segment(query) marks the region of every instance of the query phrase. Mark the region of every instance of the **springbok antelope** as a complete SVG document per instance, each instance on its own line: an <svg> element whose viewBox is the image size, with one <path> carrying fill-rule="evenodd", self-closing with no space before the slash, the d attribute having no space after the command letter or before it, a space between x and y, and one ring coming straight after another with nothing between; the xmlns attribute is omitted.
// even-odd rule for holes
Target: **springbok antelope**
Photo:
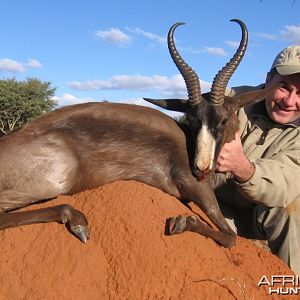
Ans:
<svg viewBox="0 0 300 300"><path fill-rule="evenodd" d="M220 211L207 174L213 170L215 160L223 143L232 139L235 131L238 127L238 122L234 112L237 108L250 102L264 97L265 90L248 93L231 98L223 96L227 83L243 56L247 45L247 29L241 20L233 20L241 25L243 35L240 45L232 59L216 76L210 93L201 95L199 79L193 70L185 63L176 50L173 39L174 30L180 23L173 25L168 33L168 42L170 54L185 80L189 97L188 101L176 100L159 102L161 106L186 112L191 127L179 124L171 118L156 110L141 106L112 103L89 103L74 105L62 108L41 117L0 139L0 229L35 223L56 221L66 224L70 231L85 243L89 237L87 220L83 214L69 205L62 205L29 211L19 212L15 210L44 199L52 199L61 194L71 194L118 180L136 180L158 188L175 197L192 201L199 206L220 230L216 230L202 223L194 216L179 216L170 218L167 222L167 229L170 234L178 233L188 230L196 232L208 237L227 247L234 245L236 236L225 220ZM204 174L204 179L199 181Z"/></svg>

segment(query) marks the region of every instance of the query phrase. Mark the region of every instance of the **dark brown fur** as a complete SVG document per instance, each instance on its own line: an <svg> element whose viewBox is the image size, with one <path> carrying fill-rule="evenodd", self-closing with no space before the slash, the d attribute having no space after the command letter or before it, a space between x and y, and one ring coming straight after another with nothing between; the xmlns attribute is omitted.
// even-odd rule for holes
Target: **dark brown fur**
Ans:
<svg viewBox="0 0 300 300"><path fill-rule="evenodd" d="M14 227L18 225L49 221L58 221L69 224L71 229L79 225L86 228L88 222L79 212L68 206L59 207L56 212L51 208L49 214L44 211L35 210L29 214L14 212L8 212L41 200L53 198L60 194L70 194L117 180L136 180L159 188L167 193L179 198L194 201L203 209L222 232L217 232L204 225L200 229L201 233L211 237L225 246L231 246L234 242L234 235L223 218L214 199L209 199L214 196L206 180L199 182L191 173L187 142L188 128L185 132L173 119L153 109L132 105L105 103L89 103L63 108L48 114L26 125L22 128L0 139L0 163L1 167L0 184L0 209L2 213L0 220L0 228Z"/></svg>

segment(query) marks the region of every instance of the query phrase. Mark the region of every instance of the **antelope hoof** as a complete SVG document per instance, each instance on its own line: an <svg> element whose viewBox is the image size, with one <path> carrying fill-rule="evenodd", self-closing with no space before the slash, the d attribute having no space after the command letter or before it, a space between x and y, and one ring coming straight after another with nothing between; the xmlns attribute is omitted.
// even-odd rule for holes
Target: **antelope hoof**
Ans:
<svg viewBox="0 0 300 300"><path fill-rule="evenodd" d="M79 225L70 225L70 231L80 240L84 243L86 243L89 238L89 231L87 226Z"/></svg>
<svg viewBox="0 0 300 300"><path fill-rule="evenodd" d="M182 233L186 228L186 217L182 215L178 215L180 216L169 218L167 221L168 230L168 234L172 235L175 234Z"/></svg>

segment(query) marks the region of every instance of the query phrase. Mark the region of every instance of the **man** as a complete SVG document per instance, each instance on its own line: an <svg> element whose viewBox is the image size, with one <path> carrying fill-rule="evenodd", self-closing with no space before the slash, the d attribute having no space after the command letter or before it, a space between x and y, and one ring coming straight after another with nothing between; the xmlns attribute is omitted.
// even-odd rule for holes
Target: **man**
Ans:
<svg viewBox="0 0 300 300"><path fill-rule="evenodd" d="M226 173L226 180L221 188L217 192L218 199L227 205L220 204L225 216L229 216L225 209L231 207L235 213L234 219L236 223L238 233L249 237L268 240L268 244L272 252L277 255L290 266L294 272L300 275L300 187L299 183L300 171L300 46L290 46L279 53L275 59L266 79L266 86L272 86L282 82L282 87L275 89L266 96L265 100L248 106L238 111L238 116L240 120L240 131L236 135L235 140L230 143L225 144L220 153L217 163L217 171ZM243 222L247 232L242 232L241 226ZM237 88L236 93L241 89Z"/></svg>

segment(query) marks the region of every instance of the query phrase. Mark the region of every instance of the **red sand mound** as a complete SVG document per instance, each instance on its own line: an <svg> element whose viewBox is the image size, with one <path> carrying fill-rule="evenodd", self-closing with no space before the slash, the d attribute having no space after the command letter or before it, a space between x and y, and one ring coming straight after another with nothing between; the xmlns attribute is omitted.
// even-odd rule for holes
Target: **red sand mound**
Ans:
<svg viewBox="0 0 300 300"><path fill-rule="evenodd" d="M132 182L117 182L72 196L62 196L53 201L35 206L40 207L67 203L84 212L89 221L91 237L86 246L67 231L63 225L55 223L25 226L0 232L0 299L73 299L187 299L281 299L277 296L268 296L266 288L256 286L262 275L283 274L294 274L279 259L262 249L256 247L249 241L239 237L236 246L230 249L225 249L208 238L189 232L181 235L165 236L164 231L166 218L180 214L190 215L192 213L176 199L155 188L140 183Z"/></svg>

